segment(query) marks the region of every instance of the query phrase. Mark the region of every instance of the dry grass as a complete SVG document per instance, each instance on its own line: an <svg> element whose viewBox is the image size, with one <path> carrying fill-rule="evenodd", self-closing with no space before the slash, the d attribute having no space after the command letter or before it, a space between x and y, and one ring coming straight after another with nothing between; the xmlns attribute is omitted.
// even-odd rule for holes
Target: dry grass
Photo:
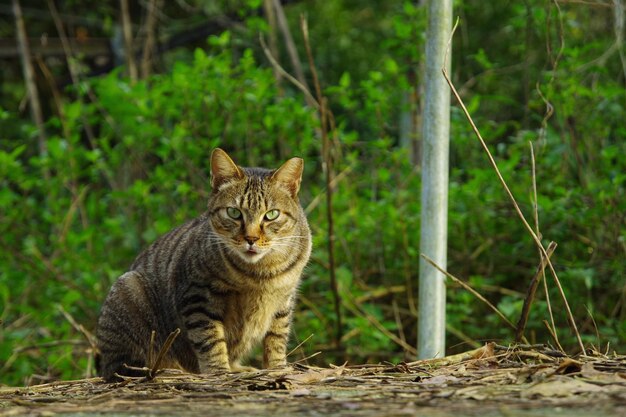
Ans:
<svg viewBox="0 0 626 417"><path fill-rule="evenodd" d="M286 370L262 370L254 372L193 375L174 370L160 370L154 378L128 378L120 383L106 384L99 378L57 382L23 388L0 387L0 416L28 415L33 416L112 414L193 415L231 416L236 415L348 415L352 416L415 415L422 413L439 416L450 416L462 411L464 415L515 415L511 411L559 407L580 412L585 410L605 416L620 415L626 404L626 356L591 354L574 359L543 346L507 347L489 344L463 354L444 358L396 364L331 366L327 369L298 365Z"/></svg>

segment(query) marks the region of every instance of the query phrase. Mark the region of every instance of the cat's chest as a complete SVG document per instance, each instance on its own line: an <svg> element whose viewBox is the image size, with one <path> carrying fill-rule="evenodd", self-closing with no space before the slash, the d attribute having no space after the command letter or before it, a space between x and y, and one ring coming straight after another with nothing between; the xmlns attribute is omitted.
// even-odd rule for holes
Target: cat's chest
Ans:
<svg viewBox="0 0 626 417"><path fill-rule="evenodd" d="M288 298L288 294L276 293L254 293L252 294L238 294L229 300L228 311L224 322L227 333L231 335L234 339L250 341L257 340L264 336L271 324L272 319L276 313Z"/></svg>

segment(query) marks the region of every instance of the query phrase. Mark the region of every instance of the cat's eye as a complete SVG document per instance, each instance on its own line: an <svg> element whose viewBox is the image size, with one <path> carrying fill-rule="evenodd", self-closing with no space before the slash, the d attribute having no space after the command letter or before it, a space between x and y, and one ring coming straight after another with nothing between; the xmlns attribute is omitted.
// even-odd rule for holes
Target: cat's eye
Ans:
<svg viewBox="0 0 626 417"><path fill-rule="evenodd" d="M242 214L240 210L236 208L232 207L228 207L226 210L228 216L233 219L237 220L241 218L242 216Z"/></svg>
<svg viewBox="0 0 626 417"><path fill-rule="evenodd" d="M264 215L265 219L269 221L274 220L280 215L280 211L276 209L274 209L269 211Z"/></svg>

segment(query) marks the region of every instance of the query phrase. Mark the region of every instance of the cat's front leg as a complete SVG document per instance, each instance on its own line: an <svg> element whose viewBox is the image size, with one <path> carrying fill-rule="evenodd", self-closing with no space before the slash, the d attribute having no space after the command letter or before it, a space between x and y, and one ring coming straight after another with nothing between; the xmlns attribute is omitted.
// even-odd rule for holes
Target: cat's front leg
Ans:
<svg viewBox="0 0 626 417"><path fill-rule="evenodd" d="M212 321L211 324L204 328L203 336L205 340L194 344L198 360L201 373L206 373L217 370L222 371L230 371L229 358L223 323L220 321Z"/></svg>
<svg viewBox="0 0 626 417"><path fill-rule="evenodd" d="M195 351L198 362L200 373L207 373L218 370L221 371L230 371L229 358L227 345L223 321L217 317L210 317L202 311L195 311L194 313L187 316L185 321L188 337Z"/></svg>
<svg viewBox="0 0 626 417"><path fill-rule="evenodd" d="M179 310L187 332L187 337L191 343L197 359L200 373L208 373L216 371L230 371L229 357L224 320L226 308L226 299L224 295L214 294L212 289L207 290L207 285L202 282L198 283L194 281L189 286L181 298L179 305L184 306Z"/></svg>
<svg viewBox="0 0 626 417"><path fill-rule="evenodd" d="M291 324L291 320L294 308L290 305L283 310L279 310L274 316L269 329L264 338L264 345L263 364L265 368L277 368L287 366L286 356L287 352L287 345Z"/></svg>

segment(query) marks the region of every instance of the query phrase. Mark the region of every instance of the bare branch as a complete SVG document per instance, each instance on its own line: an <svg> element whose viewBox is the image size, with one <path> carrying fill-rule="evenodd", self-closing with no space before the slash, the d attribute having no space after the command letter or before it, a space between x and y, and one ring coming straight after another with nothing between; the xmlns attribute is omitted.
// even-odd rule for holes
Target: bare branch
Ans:
<svg viewBox="0 0 626 417"><path fill-rule="evenodd" d="M124 50L126 58L126 62L128 67L128 74L130 79L133 84L138 80L138 74L137 67L135 62L132 29L132 25L130 17L129 6L128 0L120 0L123 36L124 40Z"/></svg>
<svg viewBox="0 0 626 417"><path fill-rule="evenodd" d="M17 38L22 63L24 79L28 94L31 112L32 116L38 132L38 142L39 152L42 156L47 154L47 140L45 132L43 116L32 63L30 49L26 32L21 6L19 0L13 0L13 11L15 19ZM47 168L44 166L43 171L44 178L49 178L50 174Z"/></svg>

